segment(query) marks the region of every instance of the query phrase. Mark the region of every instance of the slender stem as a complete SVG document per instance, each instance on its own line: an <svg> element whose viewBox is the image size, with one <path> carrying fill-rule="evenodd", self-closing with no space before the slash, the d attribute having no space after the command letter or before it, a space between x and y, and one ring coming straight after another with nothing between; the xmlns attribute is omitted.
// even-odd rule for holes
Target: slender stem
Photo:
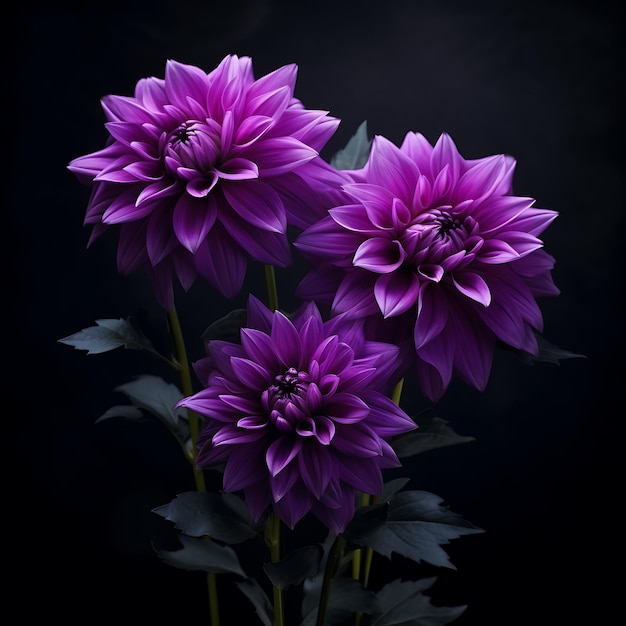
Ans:
<svg viewBox="0 0 626 626"><path fill-rule="evenodd" d="M272 564L280 561L281 555L281 549L280 528L281 530L280 518L273 512L266 522L265 535L265 540L270 552ZM284 626L284 608L283 593L281 589L273 585L274 626Z"/></svg>
<svg viewBox="0 0 626 626"><path fill-rule="evenodd" d="M361 576L362 552L363 552L362 548L356 548L352 553L352 577L356 580L360 580ZM369 502L370 494L360 493L359 498L359 506L366 506Z"/></svg>
<svg viewBox="0 0 626 626"><path fill-rule="evenodd" d="M393 390L391 396L392 401L397 405L399 405L402 391L403 387L404 379L403 377L396 385Z"/></svg>
<svg viewBox="0 0 626 626"><path fill-rule="evenodd" d="M338 535L330 548L325 570L320 597L316 622L316 626L324 626L326 613L328 605L331 581L338 569L345 548L346 542L342 535Z"/></svg>
<svg viewBox="0 0 626 626"><path fill-rule="evenodd" d="M193 389L191 372L180 322L176 309L173 307L167 314L172 338L174 342L181 381L182 391L185 396L193 395ZM188 409L188 420L192 445L191 459L197 492L206 492L206 486L203 471L194 464L197 455L196 444L200 428L200 417L196 412ZM219 610L216 577L215 573L207 572L207 580L210 608L211 626L219 626Z"/></svg>
<svg viewBox="0 0 626 626"><path fill-rule="evenodd" d="M173 308L167 313L170 326L170 330L175 346L183 395L188 396L193 395L193 388L190 368L179 318L175 308ZM187 410L192 447L192 459L195 483L197 491L206 491L206 488L203 471L195 466L196 444L200 428L200 419L198 414L194 410Z"/></svg>
<svg viewBox="0 0 626 626"><path fill-rule="evenodd" d="M361 561L362 549L357 547L352 553L352 575L353 579L358 580L360 579Z"/></svg>
<svg viewBox="0 0 626 626"><path fill-rule="evenodd" d="M364 587L367 588L369 581L373 557L373 549L369 547L365 549L362 577L361 581ZM393 402L397 405L399 404L404 382L404 378L401 378L392 391L391 398ZM363 494L362 499L362 505L374 504L378 499L374 496ZM355 624L358 626L361 618L361 614L359 611L355 618Z"/></svg>
<svg viewBox="0 0 626 626"><path fill-rule="evenodd" d="M266 282L268 293L268 302L270 310L274 311L278 309L278 302L277 289L275 275L274 266L265 264L264 269L265 267L265 274Z"/></svg>

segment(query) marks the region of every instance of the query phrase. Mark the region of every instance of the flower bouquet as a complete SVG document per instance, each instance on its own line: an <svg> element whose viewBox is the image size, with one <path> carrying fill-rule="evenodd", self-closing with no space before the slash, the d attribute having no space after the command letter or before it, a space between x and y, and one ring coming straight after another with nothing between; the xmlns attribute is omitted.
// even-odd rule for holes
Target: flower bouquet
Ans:
<svg viewBox="0 0 626 626"><path fill-rule="evenodd" d="M466 606L435 606L429 595L435 576L402 580L389 568L372 583L373 572L395 555L436 568L455 568L442 546L462 536L484 532L445 506L442 499L397 475L403 459L435 448L473 441L426 411L411 417L402 407L403 382L417 385L426 402L439 401L455 376L480 391L487 385L495 349L503 346L529 361L576 357L542 338L542 315L536 299L559 294L550 274L555 261L544 249L540 236L556 217L556 211L534 207L534 199L512 194L515 160L506 154L466 160L445 132L432 144L419 132L408 131L399 147L381 135L370 138L364 121L344 148L327 161L319 155L340 122L326 111L307 109L294 94L298 66L291 64L255 79L251 58L228 55L210 72L169 59L164 78L141 78L133 96L108 95L102 101L109 139L102 150L73 159L67 168L92 190L83 222L92 229L88 246L101 236L116 236L119 273L145 272L168 324L172 350L161 351L132 318L104 319L59 341L91 354L122 348L144 351L170 364L174 381L146 373L117 388L130 402L110 409L99 419L158 419L176 439L194 474L196 490L179 494L153 511L175 525L181 549L153 548L163 562L180 569L207 572L209 622L215 626L229 619L219 601L221 583L233 584L250 603L263 626L342 624L428 626L456 621ZM206 356L190 364L175 301L199 279L208 284L207 303L216 296L232 299L241 292L249 264L261 264L266 280L261 293L248 293L247 305L209 323L201 339ZM294 310L283 310L274 268L295 268L296 257L304 268L294 292L300 303ZM245 562L258 543L266 556L256 565ZM221 488L207 488L209 472Z"/></svg>

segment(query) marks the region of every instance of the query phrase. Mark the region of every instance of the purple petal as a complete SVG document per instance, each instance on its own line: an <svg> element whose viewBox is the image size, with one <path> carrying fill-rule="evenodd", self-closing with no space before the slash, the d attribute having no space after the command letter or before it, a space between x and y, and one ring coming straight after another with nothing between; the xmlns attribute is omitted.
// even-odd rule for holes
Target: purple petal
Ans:
<svg viewBox="0 0 626 626"><path fill-rule="evenodd" d="M190 96L199 102L203 102L208 89L209 83L206 73L199 68L190 65L186 65L173 60L166 61L165 78L165 90L169 101L184 110L188 107L188 102L187 97Z"/></svg>
<svg viewBox="0 0 626 626"><path fill-rule="evenodd" d="M247 180L259 178L259 173L258 168L254 162L244 158L231 158L220 165L218 169L216 170L219 177L228 180Z"/></svg>
<svg viewBox="0 0 626 626"><path fill-rule="evenodd" d="M148 218L146 229L146 248L151 264L155 265L169 255L179 244L178 239L173 235L172 228L172 216L170 211L167 210L163 211L156 211Z"/></svg>
<svg viewBox="0 0 626 626"><path fill-rule="evenodd" d="M269 177L279 175L291 171L315 158L318 154L314 149L291 137L284 137L268 138L264 137L261 141L255 143L248 148L245 154L258 165L260 177Z"/></svg>
<svg viewBox="0 0 626 626"><path fill-rule="evenodd" d="M397 271L391 274L385 274L380 276L376 281L374 289L374 294L379 308L385 318L397 316L407 311L416 304L420 286L420 282L417 276L412 272Z"/></svg>
<svg viewBox="0 0 626 626"><path fill-rule="evenodd" d="M266 463L272 477L276 477L297 455L301 449L303 444L301 439L298 437L284 436L274 441L268 448L266 454Z"/></svg>
<svg viewBox="0 0 626 626"><path fill-rule="evenodd" d="M292 322L280 311L275 311L272 323L271 335L274 351L285 367L296 367L298 370L301 366L301 354L302 350L301 346L300 337Z"/></svg>
<svg viewBox="0 0 626 626"><path fill-rule="evenodd" d="M377 273L389 273L395 270L402 265L407 255L399 241L380 237L365 240L358 248L353 259L353 264L358 267Z"/></svg>
<svg viewBox="0 0 626 626"><path fill-rule="evenodd" d="M311 492L315 498L319 499L328 486L331 476L331 469L333 466L330 461L331 457L329 449L325 447L304 445L298 457L298 464L301 478L304 484Z"/></svg>
<svg viewBox="0 0 626 626"><path fill-rule="evenodd" d="M381 446L379 438L368 428L361 423L358 425L353 424L337 429L333 442L333 446L340 454L344 454L348 457L358 457L362 462L363 458L380 456L381 452ZM346 465L349 459L341 459L340 467L342 467Z"/></svg>
<svg viewBox="0 0 626 626"><path fill-rule="evenodd" d="M247 259L243 252L230 238L221 226L216 223L194 254L196 266L200 274L218 289L226 297L231 298L238 294L241 289L247 268Z"/></svg>
<svg viewBox="0 0 626 626"><path fill-rule="evenodd" d="M327 399L324 409L326 415L336 422L342 424L352 424L360 422L367 418L370 409L366 403L358 396L348 393L339 393Z"/></svg>
<svg viewBox="0 0 626 626"><path fill-rule="evenodd" d="M338 226L331 217L326 217L307 229L296 238L294 245L304 255L315 257L319 255L326 259L339 259L343 257L353 255L361 240L359 236Z"/></svg>
<svg viewBox="0 0 626 626"><path fill-rule="evenodd" d="M338 288L334 300L332 304L333 314L345 312L352 318L358 318L376 314L380 311L377 302L374 296L374 291L375 275L359 268L354 269L356 270L347 273Z"/></svg>
<svg viewBox="0 0 626 626"><path fill-rule="evenodd" d="M172 220L174 231L181 244L193 254L204 240L216 221L217 209L215 199L211 196L201 199L193 198L183 193L179 199L174 209Z"/></svg>
<svg viewBox="0 0 626 626"><path fill-rule="evenodd" d="M491 302L491 293L487 284L482 276L473 272L465 271L455 272L452 276L452 280L458 291L473 300L481 304L485 307L489 306Z"/></svg>
<svg viewBox="0 0 626 626"><path fill-rule="evenodd" d="M448 311L449 305L444 293L438 287L425 283L420 290L419 297L416 322L414 332L415 348L419 350L435 338L446 326L448 319Z"/></svg>
<svg viewBox="0 0 626 626"><path fill-rule="evenodd" d="M281 233L286 232L286 217L283 205L279 196L270 185L257 180L251 180L234 184L223 185L224 196L236 212L243 220L260 229L272 232Z"/></svg>
<svg viewBox="0 0 626 626"><path fill-rule="evenodd" d="M231 360L231 365L235 375L246 387L260 391L268 387L272 383L272 378L269 372L260 365L246 358L234 357Z"/></svg>

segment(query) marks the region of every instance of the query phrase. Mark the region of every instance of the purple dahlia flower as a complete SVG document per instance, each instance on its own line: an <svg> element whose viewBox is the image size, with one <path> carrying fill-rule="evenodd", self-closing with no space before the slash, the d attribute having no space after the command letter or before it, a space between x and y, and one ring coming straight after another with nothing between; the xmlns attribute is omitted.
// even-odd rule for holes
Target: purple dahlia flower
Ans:
<svg viewBox="0 0 626 626"><path fill-rule="evenodd" d="M247 326L241 330L241 345L214 339L208 343L209 356L195 363L196 372L206 386L204 390L183 400L179 403L205 416L205 424L198 440L198 467L225 464L223 486L226 491L243 491L252 514L258 520L269 506L292 529L309 511L335 533L341 532L354 515L356 491L379 495L383 486L381 470L401 465L387 438L413 430L417 426L395 403L378 390L393 367L398 348L394 345L365 340L361 322L340 315L324 323L315 303L305 304L290 318L278 311L272 313L254 297L249 296Z"/></svg>
<svg viewBox="0 0 626 626"><path fill-rule="evenodd" d="M142 267L148 268L159 302L168 310L172 308L174 275L187 290L199 273L228 298L240 291L249 258L281 267L291 264L291 253L286 234L287 224L302 228L321 216L343 177L321 159L318 154L340 122L323 111L307 110L293 95L298 66L289 64L255 81L250 57L228 56L209 74L196 67L168 60L164 79L149 77L137 82L134 97L109 95L101 100L110 137L104 149L75 159L67 167L83 182L93 187L84 222L93 226L89 243L111 227L119 228L118 268L124 275Z"/></svg>
<svg viewBox="0 0 626 626"><path fill-rule="evenodd" d="M509 156L499 155L473 160L463 159L449 135L443 133L434 147L419 133L408 132L399 148L381 136L374 137L368 161L363 169L353 172L353 182L345 187L352 199L330 210L328 216L306 229L296 240L295 245L314 265L297 289L299 297L332 303L332 313L367 318L368 327L376 329L375 338L388 338L390 331L404 351L404 367L414 364L422 391L433 401L441 397L454 374L481 391L487 385L496 341L536 354L538 349L535 332L542 332L543 319L535 298L559 293L550 275L555 260L543 250L539 236L556 217L557 212L533 207L535 199L512 195L511 183L516 162Z"/></svg>

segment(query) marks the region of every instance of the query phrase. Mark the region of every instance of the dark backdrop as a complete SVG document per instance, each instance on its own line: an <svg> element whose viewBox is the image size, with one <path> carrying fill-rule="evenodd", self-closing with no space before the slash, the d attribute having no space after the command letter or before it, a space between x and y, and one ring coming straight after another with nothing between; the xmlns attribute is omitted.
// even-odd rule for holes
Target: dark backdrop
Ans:
<svg viewBox="0 0 626 626"><path fill-rule="evenodd" d="M328 158L342 147L364 119L370 131L399 142L408 130L420 131L433 142L446 130L467 159L508 152L518 160L514 190L561 214L542 237L557 261L554 276L562 295L543 303L546 339L588 358L526 366L508 355L497 355L489 386L483 394L456 383L434 410L460 433L477 437L474 443L432 451L406 464L414 488L435 492L455 511L487 532L454 541L447 549L458 570L441 572L434 601L449 605L469 604L458 626L517 624L613 624L623 611L623 489L618 479L623 467L623 314L618 301L623 289L623 44L616 3L594 2L288 2L279 0L199 1L131 0L71 5L29 2L13 8L4 30L16 36L9 48L5 95L12 106L5 118L5 153L10 205L4 228L5 396L4 420L8 427L4 499L5 545L8 549L9 603L25 621L206 623L204 577L160 563L150 541L169 545L171 526L150 510L193 488L190 472L171 437L153 422L94 421L109 407L126 401L112 389L141 373L169 374L137 352L119 351L92 357L56 341L103 318L139 316L161 333L158 310L140 276L118 277L113 243L104 241L86 251L87 231L81 225L89 193L65 168L71 159L103 147L105 134L99 100L105 94L131 95L139 77L162 76L167 58L198 65L209 72L228 52L252 56L257 77L290 62L300 66L296 94L308 108L325 108L343 121L323 155ZM194 359L202 355L198 337L206 325L244 300L226 301L201 282L178 305ZM223 593L234 614L246 615L246 600ZM409 386L405 398L409 411L427 406ZM262 276L253 269L246 286L263 297ZM277 272L283 303L290 298L287 273Z"/></svg>

